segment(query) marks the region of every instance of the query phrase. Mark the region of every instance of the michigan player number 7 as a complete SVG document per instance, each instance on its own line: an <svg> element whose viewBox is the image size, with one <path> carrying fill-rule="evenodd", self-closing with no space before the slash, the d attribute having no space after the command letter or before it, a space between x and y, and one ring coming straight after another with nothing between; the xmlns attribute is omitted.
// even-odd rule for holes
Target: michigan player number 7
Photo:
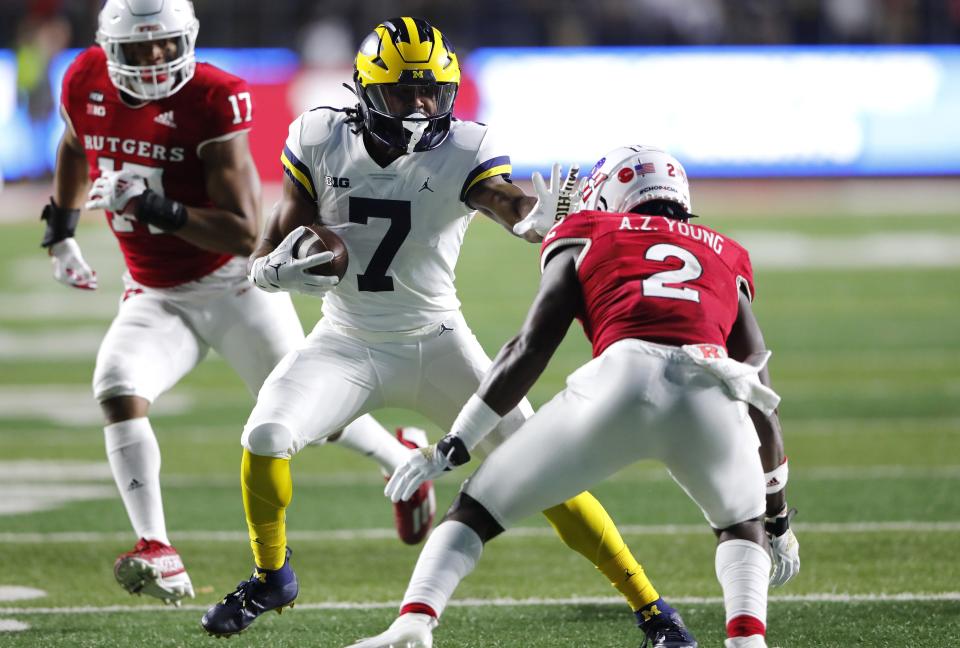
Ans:
<svg viewBox="0 0 960 648"><path fill-rule="evenodd" d="M386 275L387 270L411 229L411 202L407 201L349 197L349 222L366 225L369 218L385 218L391 222L384 237L372 256L368 265L363 274L358 275L358 290L364 292L381 292L394 290L393 278Z"/></svg>

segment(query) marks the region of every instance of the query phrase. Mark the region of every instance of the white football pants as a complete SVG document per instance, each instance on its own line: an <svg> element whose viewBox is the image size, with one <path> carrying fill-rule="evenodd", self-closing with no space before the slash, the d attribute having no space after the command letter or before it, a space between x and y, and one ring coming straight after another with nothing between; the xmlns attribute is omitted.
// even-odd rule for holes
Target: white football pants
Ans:
<svg viewBox="0 0 960 648"><path fill-rule="evenodd" d="M151 402L174 385L203 359L210 348L215 349L240 376L254 396L281 358L303 341L303 331L288 293L267 293L252 286L245 280L245 260L237 258L213 273L196 281L169 289L151 289L140 286L126 277L127 292L98 352L93 381L94 395L99 402L118 396L139 396Z"/></svg>
<svg viewBox="0 0 960 648"><path fill-rule="evenodd" d="M673 478L698 505L713 528L724 528L761 515L765 509L765 482L758 451L759 440L744 403L730 398L718 379L677 348L630 339L614 343L605 352L570 375L566 387L489 456L467 483L463 491L484 505L504 528L580 493L624 467L642 459L656 459L665 464Z"/></svg>
<svg viewBox="0 0 960 648"><path fill-rule="evenodd" d="M285 357L264 383L242 435L243 447L251 449L251 434L265 434L271 439L254 439L255 454L288 458L308 444L320 441L360 416L383 407L406 408L423 414L442 429L448 430L464 404L475 391L491 362L459 312L454 312L443 320L414 334L370 333L340 329L326 320L321 320L299 349ZM486 456L501 440L519 427L533 412L525 399L476 449L478 456Z"/></svg>

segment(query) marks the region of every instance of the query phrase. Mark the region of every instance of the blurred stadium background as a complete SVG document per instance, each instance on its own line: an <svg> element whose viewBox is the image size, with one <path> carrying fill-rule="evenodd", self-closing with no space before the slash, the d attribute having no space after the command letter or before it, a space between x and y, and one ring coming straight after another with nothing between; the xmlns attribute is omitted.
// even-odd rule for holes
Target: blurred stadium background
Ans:
<svg viewBox="0 0 960 648"><path fill-rule="evenodd" d="M277 156L291 118L314 105L347 105L352 56L361 38L384 17L422 14L457 45L465 71L456 114L491 124L509 143L518 182L557 159L589 166L610 146L638 142L665 146L687 164L696 214L749 247L757 274L757 312L766 332L783 417L803 567L797 579L773 595L769 618L771 647L960 646L960 505L954 495L960 475L960 2L953 0L646 0L440 2L195 0L201 24L198 55L250 80L257 110L252 144L270 204L281 174ZM5 0L0 7L0 271L0 646L197 646L211 643L197 624L202 610L243 576L249 561L238 487L239 431L252 403L238 379L214 357L156 404L154 424L161 441L168 524L198 588L198 600L177 611L126 596L112 581L111 560L133 540L103 456L99 411L88 393L95 351L119 300L122 260L100 214L86 214L77 236L102 282L96 294L72 293L54 282L41 249L39 213L50 192L53 157L62 126L56 112L60 78L77 50L93 42L99 0ZM296 496L288 517L304 592L293 614L264 619L233 643L241 645L339 646L389 622L418 552L395 541L378 473L335 447L306 450L295 462ZM447 612L436 640L442 646L628 646L640 643L626 610L585 562L563 549L540 520L534 519L489 547L484 561L458 592L462 605ZM722 612L712 566L712 537L695 509L657 466L641 464L596 489L659 588L679 607L706 647L721 644ZM481 219L471 228L457 274L466 317L491 355L518 327L537 281L535 251ZM590 352L574 330L531 395L535 405L548 399ZM385 425L422 424L435 436L441 431L407 411L378 412ZM317 321L318 303L297 300L305 327ZM441 508L451 500L458 481L449 477L438 484Z"/></svg>

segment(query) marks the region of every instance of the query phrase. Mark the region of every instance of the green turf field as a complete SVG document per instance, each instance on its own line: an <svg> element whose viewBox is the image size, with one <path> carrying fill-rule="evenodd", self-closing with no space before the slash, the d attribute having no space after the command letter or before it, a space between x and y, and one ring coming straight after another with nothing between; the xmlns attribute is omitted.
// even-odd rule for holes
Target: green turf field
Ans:
<svg viewBox="0 0 960 648"><path fill-rule="evenodd" d="M809 218L752 219L714 218L711 225L747 240L765 241L758 253L756 312L766 331L791 465L790 502L801 511L794 524L801 544L802 571L794 581L771 595L768 644L788 648L864 646L946 648L960 645L960 500L955 496L960 474L960 251L930 248L929 240L960 241L960 224L955 217L865 218L820 215ZM238 488L239 432L252 404L240 381L219 358L211 358L157 404L153 420L161 445L168 526L197 587L197 599L177 610L127 595L112 581L112 561L135 542L106 467L98 411L88 395L95 350L119 299L120 256L100 220L84 224L78 237L102 284L95 294L72 292L51 280L48 261L37 247L40 224L0 225L0 598L16 587L43 590L42 597L0 601L0 646L217 646L198 626L202 611L248 575L251 564ZM392 619L418 552L393 538L390 507L377 468L337 447L309 448L294 460L295 497L287 521L302 591L296 609L262 619L229 646L339 646L383 629ZM435 635L437 647L638 646L641 640L627 609L588 563L565 549L539 518L489 545L477 570L464 582ZM595 488L661 593L679 608L705 648L722 646L723 614L713 570L713 538L699 513L657 465L638 465ZM536 251L484 221L472 226L458 270L458 285L468 320L491 355L518 328L537 281ZM560 390L565 376L590 356L579 330L574 330L530 396L536 406ZM927 266L893 263L875 234L898 241ZM824 250L873 250L873 259L823 265ZM776 263L796 248L796 235L819 254L816 262ZM414 413L386 410L378 415L386 426L427 423ZM459 482L452 475L438 482L439 506L449 503ZM313 325L318 304L298 300L304 322Z"/></svg>

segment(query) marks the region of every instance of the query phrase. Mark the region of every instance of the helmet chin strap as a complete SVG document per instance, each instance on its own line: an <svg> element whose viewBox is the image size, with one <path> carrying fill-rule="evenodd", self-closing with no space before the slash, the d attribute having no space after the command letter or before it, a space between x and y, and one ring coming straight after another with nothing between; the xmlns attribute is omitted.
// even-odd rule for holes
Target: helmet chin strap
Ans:
<svg viewBox="0 0 960 648"><path fill-rule="evenodd" d="M429 125L426 115L418 112L406 116L403 121L403 126L405 130L409 131L411 135L407 145L406 151L408 154L413 152Z"/></svg>

